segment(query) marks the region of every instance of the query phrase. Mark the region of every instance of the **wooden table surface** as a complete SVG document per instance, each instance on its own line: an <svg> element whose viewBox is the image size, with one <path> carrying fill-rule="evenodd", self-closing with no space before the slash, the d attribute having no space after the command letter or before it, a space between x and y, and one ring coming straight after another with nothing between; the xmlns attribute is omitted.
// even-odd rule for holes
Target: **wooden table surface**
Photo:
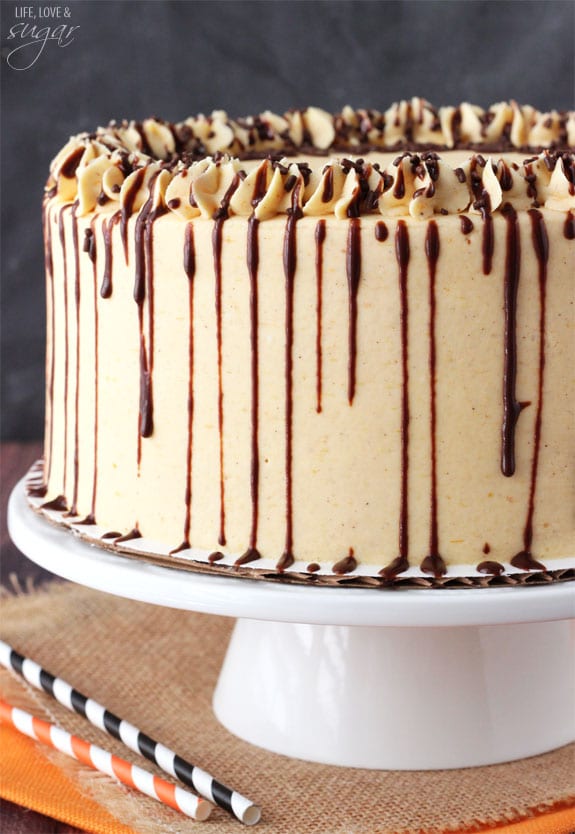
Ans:
<svg viewBox="0 0 575 834"><path fill-rule="evenodd" d="M39 441L30 443L5 443L0 446L0 579L4 586L12 589L16 586L22 586L29 582L36 583L50 581L54 577L23 556L12 543L8 534L6 522L6 511L8 498L13 486L22 477L33 462L40 457L42 445ZM4 834L81 834L78 829L3 800L0 803L0 831Z"/></svg>

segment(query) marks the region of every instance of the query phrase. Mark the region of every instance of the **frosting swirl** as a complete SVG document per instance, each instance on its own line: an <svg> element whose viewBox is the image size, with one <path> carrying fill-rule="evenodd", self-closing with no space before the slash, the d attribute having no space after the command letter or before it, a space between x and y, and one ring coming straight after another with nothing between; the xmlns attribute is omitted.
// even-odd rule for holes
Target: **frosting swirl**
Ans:
<svg viewBox="0 0 575 834"><path fill-rule="evenodd" d="M401 215L422 219L437 213L491 212L510 202L517 210L538 206L561 211L575 207L575 153L575 113L542 113L514 102L494 104L486 111L467 103L437 110L421 98L394 104L384 113L347 107L335 116L315 107L290 111L281 116L268 112L259 116L233 120L222 111L172 124L156 119L116 124L72 137L52 162L46 191L64 202L77 200L80 217L109 201L117 202L124 213L138 211L153 191L154 208L165 208L186 220L196 217L211 219L221 210L226 193L233 191L224 208L227 213L264 220L293 209L294 194L304 215L346 218L364 214ZM370 160L346 158L364 148L373 151L404 150L385 168ZM455 169L440 152L468 147L471 155L463 165ZM539 151L520 164L507 162L497 154L514 149ZM289 158L297 153L329 157L320 170ZM262 160L248 171L241 166L244 159ZM470 152L479 147L490 153L494 146L498 149L492 157Z"/></svg>

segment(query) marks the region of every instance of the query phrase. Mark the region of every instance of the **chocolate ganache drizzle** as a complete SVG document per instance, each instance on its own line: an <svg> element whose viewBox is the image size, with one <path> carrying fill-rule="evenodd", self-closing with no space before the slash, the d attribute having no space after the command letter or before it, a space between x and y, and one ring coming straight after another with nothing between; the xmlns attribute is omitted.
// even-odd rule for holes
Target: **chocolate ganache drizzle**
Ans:
<svg viewBox="0 0 575 834"><path fill-rule="evenodd" d="M284 550L276 568L282 571L290 567L295 561L293 553L293 485L292 481L293 431L293 349L294 327L294 284L297 262L296 235L296 224L302 215L298 200L302 182L293 187L291 206L285 228L283 250L283 261L285 281L285 299L286 303L285 324L285 420L286 432L285 443L286 525Z"/></svg>
<svg viewBox="0 0 575 834"><path fill-rule="evenodd" d="M105 261L100 294L102 298L110 298L113 292L112 279L113 263L112 234L114 225L120 220L122 213L119 210L108 219L103 221L102 228L103 232Z"/></svg>
<svg viewBox="0 0 575 834"><path fill-rule="evenodd" d="M317 224L315 230L316 254L316 291L317 295L316 308L316 411L319 415L322 411L323 367L322 328L323 302L323 250L326 234L326 224L325 219L320 219Z"/></svg>
<svg viewBox="0 0 575 834"><path fill-rule="evenodd" d="M80 264L79 260L80 252L78 234L77 203L75 203L72 212L73 249L74 253L74 297L75 301L76 335L75 361L74 426L73 487L72 504L69 512L71 516L75 516L79 513L77 507L79 476L79 414L80 392L80 309L81 297Z"/></svg>
<svg viewBox="0 0 575 834"><path fill-rule="evenodd" d="M259 246L258 234L259 222L253 215L248 222L247 253L247 263L250 282L250 330L251 352L251 449L250 482L252 509L250 536L248 549L235 564L244 564L258 560L260 556L257 545L259 502L259 438L258 433L259 411L259 357L258 334L259 330L258 291ZM260 193L258 188L255 193Z"/></svg>
<svg viewBox="0 0 575 834"><path fill-rule="evenodd" d="M240 184L240 177L236 176L223 197L220 207L214 214L214 224L212 236L212 242L215 278L215 302L217 337L218 396L219 457L220 507L220 518L218 542L221 546L225 546L226 542L225 527L225 492L224 469L224 406L222 352L223 341L222 328L222 237L223 225L229 214L229 205L232 196Z"/></svg>
<svg viewBox="0 0 575 834"><path fill-rule="evenodd" d="M520 270L520 246L519 231L516 212L511 206L505 206L502 210L507 223L507 235L504 284L504 360L503 383L503 407L501 469L506 478L515 474L515 432L517 421L521 412L529 403L519 403L516 398L517 354L517 298Z"/></svg>
<svg viewBox="0 0 575 834"><path fill-rule="evenodd" d="M541 440L545 360L547 266L549 254L549 243L544 220L541 212L532 208L529 212L531 224L533 246L538 263L539 303L539 352L537 402L534 432L529 495L527 514L523 537L523 550L516 554L511 560L512 566L524 570L544 570L544 566L532 557L531 550L533 535L533 521Z"/></svg>
<svg viewBox="0 0 575 834"><path fill-rule="evenodd" d="M440 244L437 223L432 220L428 224L425 242L425 251L428 263L429 279L429 306L430 310L429 339L430 404L431 475L430 522L429 553L422 562L421 569L424 573L429 573L437 578L446 574L446 565L439 552L438 533L437 461L436 424L437 420L436 415L436 292L435 288L437 264L440 252Z"/></svg>
<svg viewBox="0 0 575 834"><path fill-rule="evenodd" d="M346 255L346 265L349 299L348 303L349 307L348 347L349 351L348 362L348 401L351 406L354 400L356 385L357 341L357 327L358 309L357 300L361 271L361 227L359 219L351 218L349 224L348 237Z"/></svg>
<svg viewBox="0 0 575 834"><path fill-rule="evenodd" d="M96 524L96 507L98 480L98 446L99 424L99 322L98 299L97 258L96 235L95 237L96 216L91 220L90 227L85 232L84 250L88 255L92 263L92 296L94 323L94 421L93 425L94 443L92 494L89 514L84 520L83 524Z"/></svg>
<svg viewBox="0 0 575 834"><path fill-rule="evenodd" d="M128 265L130 218L134 215L134 296L138 317L140 394L138 414L137 469L140 475L143 439L154 436L154 364L155 342L154 223L169 211L186 219L183 236L183 267L188 293L187 439L182 543L171 554L191 548L195 388L194 293L196 276L195 223L211 219L216 350L219 500L218 546L226 547L226 506L224 440L224 310L223 227L230 215L246 216L246 264L249 281L250 405L249 484L251 511L247 549L234 563L239 567L274 554L260 553L258 542L260 515L260 223L279 213L287 215L283 233L285 448L285 540L276 568L280 574L294 565L294 382L295 290L298 260L298 220L324 214L312 227L315 250L315 414L323 414L324 246L329 234L326 214L348 224L345 248L348 323L347 342L347 399L350 407L356 398L362 269L362 215L383 214L373 225L375 240L383 244L393 231L398 286L400 446L398 538L397 556L378 573L388 583L410 568L410 510L416 467L410 472L410 428L414 403L410 402L410 373L418 371L410 354L409 266L416 248L410 238L411 223L426 220L424 250L428 273L429 328L428 333L430 471L428 553L418 559L420 571L439 581L448 571L439 543L437 367L437 271L442 247L436 214L459 214L458 228L465 237L474 232L474 222L464 212L477 212L481 219L481 268L485 275L498 272L500 229L505 228L502 310L503 358L500 469L507 479L515 474L516 425L522 409L531 403L517 401L518 333L518 294L521 272L521 238L517 210L528 210L532 245L538 265L539 321L537 388L528 494L522 548L508 561L519 571L544 571L546 567L532 556L544 409L549 241L542 207L559 208L574 190L571 158L554 138L550 149L519 166L476 155L454 171L428 147L441 147L440 133L447 147L486 145L495 115L482 118L477 139L463 138L470 132L474 114L462 107L443 119L425 103L384 117L368 110L359 127L351 111L328 119L311 108L300 116L303 139L294 140L292 116L287 119L280 143L272 128L247 141L253 126L216 118L209 124L214 135L230 138L227 147L208 150L195 133L196 125L184 127L151 120L133 126L135 147L126 149L128 125L110 127L108 133L81 137L55 167L43 211L51 347L47 353L47 457L42 484L30 493L42 498L52 475L54 446L55 349L57 295L62 295L65 323L63 386L63 492L43 506L77 516L81 470L80 404L84 383L81 373L81 313L87 304L81 278L79 218L95 211L84 233L84 250L92 264L93 283L94 365L93 479L90 511L81 524L95 524L97 511L99 408L99 304L113 297L113 231L116 224ZM403 152L385 171L365 160L331 160L314 179L307 164L281 159L304 149L313 154L334 148L351 152L396 148ZM498 147L511 146L510 136L531 135L525 125L529 115L512 107ZM200 179L215 168L226 173L228 188L214 206L211 188ZM58 225L64 291L55 286L51 216ZM108 154L110 163L99 175L97 194L91 195L85 173L94 161ZM336 576L355 572L359 563L353 548L330 568ZM500 562L490 559L477 563L477 573L497 577L505 571ZM563 231L566 240L575 239L575 215L566 210ZM110 534L119 543L143 536L138 520L126 535ZM262 158L253 176L246 174L237 159ZM72 285L75 344L71 355L68 335ZM548 128L533 115L531 134L543 137ZM560 136L568 135L571 116L559 116ZM249 217L243 203L246 179L250 181ZM210 565L227 557L216 549L209 558ZM80 184L75 200L70 199L73 179ZM83 155L99 141L93 161ZM121 202L116 211L105 205L115 199ZM106 213L99 224L95 221L100 206ZM307 571L314 575L320 567L312 561ZM75 280L68 282L73 254ZM345 144L353 134L360 138L356 145ZM265 134L272 147L259 148ZM53 216L50 200L61 201ZM493 223L497 211L505 223ZM378 249L386 258L391 246ZM98 291L98 263L101 269L101 285Z"/></svg>
<svg viewBox="0 0 575 834"><path fill-rule="evenodd" d="M144 329L144 302L148 294L148 306L153 309L153 281L149 280L150 272L153 268L152 263L148 262L148 250L146 238L146 233L149 215L152 209L153 198L150 196L136 219L135 236L135 276L133 293L134 299L138 307L138 317L140 340L140 397L139 420L139 438L151 436L153 429L152 372L151 364L153 360L152 340L153 321L150 321L149 344L147 344ZM138 465L141 459L141 440L138 439Z"/></svg>
<svg viewBox="0 0 575 834"><path fill-rule="evenodd" d="M174 554L190 548L191 513L192 503L193 442L194 410L195 401L194 390L194 299L194 287L196 267L196 261L193 224L187 223L185 230L185 234L183 258L183 269L187 280L188 292L188 382L187 405L187 435L186 464L185 511L184 530L182 543L170 553Z"/></svg>
<svg viewBox="0 0 575 834"><path fill-rule="evenodd" d="M401 477L399 535L399 557L402 563L408 564L408 493L409 471L409 429L410 417L409 394L408 318L409 314L408 299L408 266L410 258L410 252L409 233L405 222L400 220L397 225L395 240L396 256L399 268L400 318L402 378L401 411Z"/></svg>
<svg viewBox="0 0 575 834"><path fill-rule="evenodd" d="M67 495L68 446L68 389L69 369L68 304L68 264L64 223L64 213L69 209L73 212L73 206L65 205L59 210L58 217L59 237L61 246L63 265L64 312L65 324L65 354L64 377L64 393L63 397L64 403L64 441L63 456L64 466L63 489L63 495Z"/></svg>
<svg viewBox="0 0 575 834"><path fill-rule="evenodd" d="M47 441L47 458L44 462L43 483L42 487L45 496L50 478L53 456L54 410L54 378L55 370L54 349L55 315L54 277L52 250L52 231L48 209L48 197L43 200L43 226L47 287L47 303L49 312L48 325L48 346L46 358L47 390L47 419L49 427Z"/></svg>
<svg viewBox="0 0 575 834"><path fill-rule="evenodd" d="M398 220L395 236L395 253L399 269L400 323L402 383L401 392L401 464L400 503L398 541L398 556L379 572L386 579L392 579L409 568L408 552L409 546L408 513L409 451L409 424L410 420L409 397L408 326L408 266L410 258L410 245L408 228L404 220Z"/></svg>

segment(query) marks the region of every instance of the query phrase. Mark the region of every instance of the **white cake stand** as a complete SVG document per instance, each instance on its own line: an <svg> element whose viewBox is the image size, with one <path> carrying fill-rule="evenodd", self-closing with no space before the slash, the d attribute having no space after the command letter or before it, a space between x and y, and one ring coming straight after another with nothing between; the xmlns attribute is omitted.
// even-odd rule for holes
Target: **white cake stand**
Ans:
<svg viewBox="0 0 575 834"><path fill-rule="evenodd" d="M23 480L12 492L8 514L9 533L21 551L44 568L67 579L106 592L159 605L238 618L212 701L217 718L234 734L263 748L311 761L377 769L441 769L491 764L539 754L575 740L575 582L542 586L436 590L406 590L312 587L202 574L135 560L86 543L68 531L52 526L28 507Z"/></svg>

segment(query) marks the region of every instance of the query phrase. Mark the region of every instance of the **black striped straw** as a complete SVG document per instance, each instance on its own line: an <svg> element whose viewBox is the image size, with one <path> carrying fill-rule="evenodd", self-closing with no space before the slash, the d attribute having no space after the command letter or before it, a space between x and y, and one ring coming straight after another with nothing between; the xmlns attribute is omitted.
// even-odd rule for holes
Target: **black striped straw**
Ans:
<svg viewBox="0 0 575 834"><path fill-rule="evenodd" d="M260 821L261 809L244 796L222 784L205 771L186 761L168 748L145 734L135 726L115 715L100 704L71 687L66 681L51 674L34 661L21 655L5 642L0 641L0 664L22 676L32 686L49 694L63 706L87 719L90 723L120 741L131 750L143 756L167 773L176 778L205 798L229 812L246 825L253 825Z"/></svg>

